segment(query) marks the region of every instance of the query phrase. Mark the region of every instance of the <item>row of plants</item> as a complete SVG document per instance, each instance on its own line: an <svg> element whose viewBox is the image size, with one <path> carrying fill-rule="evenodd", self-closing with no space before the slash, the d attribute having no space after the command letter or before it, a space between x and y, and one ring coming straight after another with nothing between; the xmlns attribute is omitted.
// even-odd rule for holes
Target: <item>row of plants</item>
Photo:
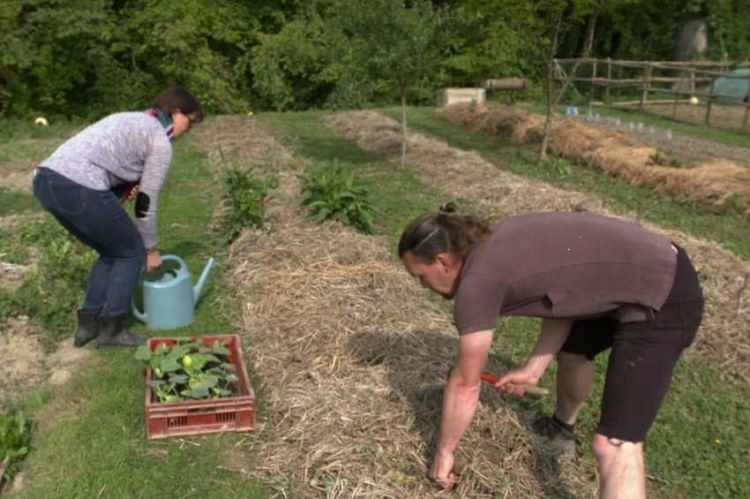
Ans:
<svg viewBox="0 0 750 499"><path fill-rule="evenodd" d="M320 163L308 169L299 178L302 192L301 203L308 208L310 219L319 222L330 220L338 221L359 231L368 234L372 233L375 213L369 190L354 175L335 160ZM267 222L267 202L272 194L272 190L278 187L278 177L271 175L263 177L232 164L225 171L222 177L224 192L224 199L228 206L221 222L223 239L227 245L235 240L245 228L263 228Z"/></svg>

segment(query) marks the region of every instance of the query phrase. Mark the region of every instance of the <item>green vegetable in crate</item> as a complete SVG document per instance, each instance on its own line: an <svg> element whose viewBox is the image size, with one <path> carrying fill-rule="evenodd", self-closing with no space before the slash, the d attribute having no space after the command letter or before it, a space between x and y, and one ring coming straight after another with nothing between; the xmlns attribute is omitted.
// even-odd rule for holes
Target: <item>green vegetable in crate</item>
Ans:
<svg viewBox="0 0 750 499"><path fill-rule="evenodd" d="M161 342L153 351L146 345L139 347L134 357L142 361L152 369L155 377L147 381L156 399L160 402L168 403L189 400L228 397L234 393L234 385L238 379L234 372L234 367L229 361L229 349L217 340L208 347L199 341L182 339L170 347Z"/></svg>

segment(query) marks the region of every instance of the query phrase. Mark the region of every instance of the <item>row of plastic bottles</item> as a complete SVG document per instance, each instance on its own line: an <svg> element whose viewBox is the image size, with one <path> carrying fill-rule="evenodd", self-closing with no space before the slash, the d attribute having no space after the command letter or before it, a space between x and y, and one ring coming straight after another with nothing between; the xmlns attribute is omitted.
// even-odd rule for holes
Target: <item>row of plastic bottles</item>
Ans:
<svg viewBox="0 0 750 499"><path fill-rule="evenodd" d="M633 133L646 134L654 136L657 134L657 129L653 126L647 126L640 122L623 121L618 117L603 117L598 113L588 111L585 117L586 121L596 123L602 123L608 126L616 129ZM573 117L580 115L576 106L567 106L565 115ZM668 141L673 139L673 134L672 130L667 128L663 132Z"/></svg>

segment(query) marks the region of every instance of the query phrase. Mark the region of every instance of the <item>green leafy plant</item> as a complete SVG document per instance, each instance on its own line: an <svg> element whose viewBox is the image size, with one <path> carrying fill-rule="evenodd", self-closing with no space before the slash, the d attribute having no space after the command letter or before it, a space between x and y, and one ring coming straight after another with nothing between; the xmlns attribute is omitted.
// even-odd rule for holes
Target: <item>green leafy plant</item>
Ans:
<svg viewBox="0 0 750 499"><path fill-rule="evenodd" d="M32 427L32 423L21 411L14 409L10 409L0 417L0 452L2 456L2 463L0 467L3 480L9 480L16 472L20 464L25 458L29 452L29 446L31 438Z"/></svg>
<svg viewBox="0 0 750 499"><path fill-rule="evenodd" d="M301 178L302 194L302 204L309 208L312 219L319 222L330 219L339 221L364 233L371 234L373 229L374 211L367 188L359 184L352 173L343 169L335 159L332 163L324 163L307 171Z"/></svg>
<svg viewBox="0 0 750 499"><path fill-rule="evenodd" d="M265 204L270 190L278 186L278 178L274 176L264 178L258 177L249 172L243 170L236 165L232 165L226 172L223 178L224 190L224 198L229 201L230 209L224 217L223 222L226 242L230 243L239 236L243 228L250 227L262 228L266 220L266 208Z"/></svg>
<svg viewBox="0 0 750 499"><path fill-rule="evenodd" d="M209 348L201 342L182 339L171 347L162 343L153 351L145 344L136 349L135 358L142 361L152 369L153 377L147 382L153 391L155 397L159 402L168 403L185 400L230 397L234 392L234 383L239 379L234 372L234 367L229 361L229 348L219 341L214 341Z"/></svg>
<svg viewBox="0 0 750 499"><path fill-rule="evenodd" d="M73 326L73 311L77 308L96 254L71 236L58 224L48 219L37 223L32 223L23 227L20 234L20 243L26 247L36 248L39 253L38 261L27 274L21 287L14 293L0 292L0 321L15 312L30 316L45 326L49 334L49 340L56 340L67 334ZM8 244L19 244L15 239Z"/></svg>
<svg viewBox="0 0 750 499"><path fill-rule="evenodd" d="M677 168L684 168L685 164L679 160L673 157L666 153L660 151L656 151L649 156L649 160L648 164L651 165L665 166Z"/></svg>

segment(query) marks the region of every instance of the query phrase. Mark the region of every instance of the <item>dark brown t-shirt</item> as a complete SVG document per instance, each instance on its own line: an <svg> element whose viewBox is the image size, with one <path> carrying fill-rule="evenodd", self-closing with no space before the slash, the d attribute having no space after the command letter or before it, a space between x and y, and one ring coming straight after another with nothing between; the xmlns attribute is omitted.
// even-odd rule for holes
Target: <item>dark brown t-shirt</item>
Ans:
<svg viewBox="0 0 750 499"><path fill-rule="evenodd" d="M505 220L496 227L493 232L467 259L461 273L455 300L454 317L460 335L494 328L500 315L518 315L551 318L579 319L611 314L623 322L648 320L663 305L673 284L676 265L676 251L667 238L649 231L635 223L588 213L553 213L523 215Z"/></svg>

